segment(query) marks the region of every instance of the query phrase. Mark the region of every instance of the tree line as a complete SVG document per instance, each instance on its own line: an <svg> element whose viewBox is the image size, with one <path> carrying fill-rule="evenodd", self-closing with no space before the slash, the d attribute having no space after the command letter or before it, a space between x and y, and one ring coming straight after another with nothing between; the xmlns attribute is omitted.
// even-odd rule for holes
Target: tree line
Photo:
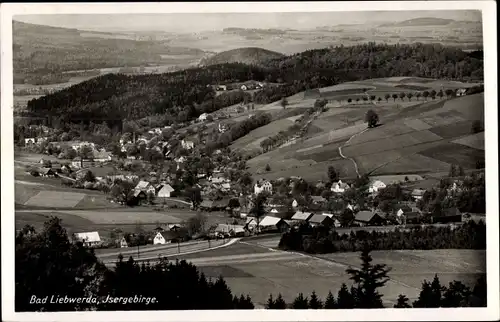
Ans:
<svg viewBox="0 0 500 322"><path fill-rule="evenodd" d="M208 278L192 264L185 261L170 262L165 258L160 258L154 263L147 262L140 264L131 258L127 261L120 255L114 269L109 269L98 260L93 250L87 248L80 242L74 243L62 227L60 219L53 217L46 223L41 231L37 233L34 228L28 225L16 234L15 263L16 267L15 286L15 309L22 312L33 311L49 311L130 310L193 310L226 309L253 309L254 305L251 298L242 294L238 296L233 294L222 276L215 279ZM290 307L295 309L376 308L383 308L382 295L379 291L389 279L390 268L383 264L372 264L370 245L366 243L362 245L360 258L362 263L360 268L349 267L346 271L353 284L349 290L344 282L336 299L331 292L323 303L314 292L309 299L300 293L291 305L287 305L279 294L275 300L270 296L266 308L271 309L282 309ZM432 283L424 281L418 300L413 303L413 307L439 307L486 306L486 282L484 278L480 278L472 290L458 281L454 281L447 287L441 286L436 275ZM408 298L400 294L396 307L409 307ZM64 299L79 298L84 300L54 303L53 297ZM119 303L107 301L108 297L129 299L127 303Z"/></svg>
<svg viewBox="0 0 500 322"><path fill-rule="evenodd" d="M486 249L486 226L484 222L469 221L456 228L450 227L436 227L430 226L409 228L383 232L374 230L370 232L364 230L348 233L340 234L336 231L321 227L312 228L303 224L299 228L283 234L279 243L279 247L284 250L303 251L309 253L326 253L359 251L366 242L372 250L401 250L408 249L412 250L419 249L425 250L434 249Z"/></svg>

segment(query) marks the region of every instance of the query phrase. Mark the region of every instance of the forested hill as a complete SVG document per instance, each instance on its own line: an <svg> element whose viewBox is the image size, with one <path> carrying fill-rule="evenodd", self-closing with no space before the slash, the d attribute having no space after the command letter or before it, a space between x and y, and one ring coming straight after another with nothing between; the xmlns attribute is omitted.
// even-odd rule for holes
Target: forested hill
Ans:
<svg viewBox="0 0 500 322"><path fill-rule="evenodd" d="M199 65L204 66L236 62L255 65L263 62L270 59L278 59L283 57L284 55L280 53L256 47L248 47L244 48L240 48L226 51L216 54L201 61Z"/></svg>
<svg viewBox="0 0 500 322"><path fill-rule="evenodd" d="M421 18L417 18L403 21L394 23L386 24L381 25L381 27L400 27L421 26L436 26L447 25L452 23L456 21L452 19L448 19L429 17L423 17Z"/></svg>
<svg viewBox="0 0 500 322"><path fill-rule="evenodd" d="M328 86L348 81L379 77L408 76L467 80L472 79L483 79L483 59L475 58L460 50L431 44L391 45L369 43L351 47L338 47L329 49L313 50L264 62L259 67L237 63L225 64L189 69L169 74L132 76L118 75L108 75L96 78L29 102L27 111L39 115L63 115L68 119L83 117L96 118L104 118L112 115L120 118L135 119L155 114L161 114L171 121L184 121L196 117L202 112L211 111L243 101L248 94L240 91L227 92L216 97L213 88L208 86L218 83L251 80L285 83L284 86L268 87L254 95L255 103L268 103L302 91L308 88Z"/></svg>

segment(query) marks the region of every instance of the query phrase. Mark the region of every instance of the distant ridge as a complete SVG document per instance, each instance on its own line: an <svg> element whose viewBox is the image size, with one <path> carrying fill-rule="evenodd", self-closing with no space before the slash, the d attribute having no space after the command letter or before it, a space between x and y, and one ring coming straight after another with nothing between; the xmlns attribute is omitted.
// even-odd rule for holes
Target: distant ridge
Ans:
<svg viewBox="0 0 500 322"><path fill-rule="evenodd" d="M267 60L279 58L282 58L284 55L280 53L261 48L255 47L247 47L243 48L239 48L218 53L213 56L204 59L200 62L200 66L204 66L220 64L229 63L243 63L247 64L256 65Z"/></svg>
<svg viewBox="0 0 500 322"><path fill-rule="evenodd" d="M428 17L421 17L423 18L418 18L406 20L400 22L384 24L383 24L378 27L397 27L418 26L429 26L448 25L452 23L457 22L456 21L452 19L448 19Z"/></svg>

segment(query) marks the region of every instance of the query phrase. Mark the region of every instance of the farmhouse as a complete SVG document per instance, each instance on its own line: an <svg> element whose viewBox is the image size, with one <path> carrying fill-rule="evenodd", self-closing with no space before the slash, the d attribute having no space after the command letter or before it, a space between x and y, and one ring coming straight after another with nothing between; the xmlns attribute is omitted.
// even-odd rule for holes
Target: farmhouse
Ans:
<svg viewBox="0 0 500 322"><path fill-rule="evenodd" d="M451 208L444 210L442 214L440 215L432 216L432 223L439 223L446 224L444 223L462 222L462 217L463 217L460 211L456 208Z"/></svg>
<svg viewBox="0 0 500 322"><path fill-rule="evenodd" d="M198 119L201 121L203 121L207 120L208 114L206 113L204 113L200 115Z"/></svg>
<svg viewBox="0 0 500 322"><path fill-rule="evenodd" d="M354 221L360 225L361 226L377 226L381 225L384 221L384 220L378 213L370 211L359 211L355 216L355 217Z"/></svg>
<svg viewBox="0 0 500 322"><path fill-rule="evenodd" d="M462 96L466 95L467 89L463 88L460 88L456 90L456 96Z"/></svg>
<svg viewBox="0 0 500 322"><path fill-rule="evenodd" d="M36 143L36 139L34 138L25 138L24 141L26 142L24 142L26 146L33 145Z"/></svg>
<svg viewBox="0 0 500 322"><path fill-rule="evenodd" d="M416 201L422 199L424 194L427 191L423 189L414 189L411 194L412 198Z"/></svg>
<svg viewBox="0 0 500 322"><path fill-rule="evenodd" d="M324 197L320 196L311 196L311 199L314 204L321 204L327 201L326 200Z"/></svg>
<svg viewBox="0 0 500 322"><path fill-rule="evenodd" d="M136 186L135 189L137 191L142 191L147 194L148 193L153 192L151 193L156 193L155 188L150 182L141 180Z"/></svg>
<svg viewBox="0 0 500 322"><path fill-rule="evenodd" d="M193 149L194 147L194 143L192 141L188 141L182 140L181 143L182 148L189 150Z"/></svg>
<svg viewBox="0 0 500 322"><path fill-rule="evenodd" d="M376 180L372 182L369 187L369 193L376 193L380 190L386 188L386 184L383 182L379 180Z"/></svg>
<svg viewBox="0 0 500 322"><path fill-rule="evenodd" d="M206 199L202 201L199 207L203 210L210 211L213 209L213 205L214 201Z"/></svg>
<svg viewBox="0 0 500 322"><path fill-rule="evenodd" d="M295 221L306 221L312 217L314 213L306 212L297 211L292 217L291 219Z"/></svg>
<svg viewBox="0 0 500 322"><path fill-rule="evenodd" d="M127 248L128 246L128 244L125 238L126 237L122 237L122 239L120 241L120 247L123 248Z"/></svg>
<svg viewBox="0 0 500 322"><path fill-rule="evenodd" d="M45 177L54 177L56 174L54 170L50 168L40 168L38 171L40 175L40 176Z"/></svg>
<svg viewBox="0 0 500 322"><path fill-rule="evenodd" d="M263 181L259 183L258 181L254 186L254 192L255 194L259 194L263 192L268 192L266 193L272 194L273 185L268 181L266 180Z"/></svg>
<svg viewBox="0 0 500 322"><path fill-rule="evenodd" d="M164 184L158 192L157 197L162 198L170 198L173 191L174 192L175 190L172 186L168 184Z"/></svg>
<svg viewBox="0 0 500 322"><path fill-rule="evenodd" d="M78 157L76 157L72 160L71 165L72 166L75 168L83 168L90 167L94 165L94 163L93 159L85 158L82 159L79 155Z"/></svg>
<svg viewBox="0 0 500 322"><path fill-rule="evenodd" d="M259 227L261 231L278 231L283 232L288 230L289 226L283 219L275 217L269 216L265 216L259 223Z"/></svg>
<svg viewBox="0 0 500 322"><path fill-rule="evenodd" d="M216 91L225 91L227 90L227 86L225 85L219 85L216 87Z"/></svg>
<svg viewBox="0 0 500 322"><path fill-rule="evenodd" d="M75 233L75 237L76 241L82 242L84 246L88 247L92 247L96 246L101 243L101 240L98 232L85 232L81 233Z"/></svg>
<svg viewBox="0 0 500 322"><path fill-rule="evenodd" d="M248 90L248 87L247 86L243 84L244 85L241 85L240 89L244 91Z"/></svg>
<svg viewBox="0 0 500 322"><path fill-rule="evenodd" d="M253 230L257 225L257 221L255 217L248 217L246 218L245 229L249 230Z"/></svg>
<svg viewBox="0 0 500 322"><path fill-rule="evenodd" d="M292 203L292 207L295 208L296 208L300 205L299 204L295 198Z"/></svg>
<svg viewBox="0 0 500 322"><path fill-rule="evenodd" d="M177 232L171 230L169 231L158 231L153 240L153 244L156 245L160 245L167 244L171 243L179 238L179 236Z"/></svg>
<svg viewBox="0 0 500 322"><path fill-rule="evenodd" d="M334 193L343 193L346 191L344 190L350 189L350 186L346 183L345 183L340 180L337 182L332 184L331 191Z"/></svg>
<svg viewBox="0 0 500 322"><path fill-rule="evenodd" d="M306 221L313 227L320 226L330 227L333 226L334 222L333 219L327 216L319 214L315 214Z"/></svg>

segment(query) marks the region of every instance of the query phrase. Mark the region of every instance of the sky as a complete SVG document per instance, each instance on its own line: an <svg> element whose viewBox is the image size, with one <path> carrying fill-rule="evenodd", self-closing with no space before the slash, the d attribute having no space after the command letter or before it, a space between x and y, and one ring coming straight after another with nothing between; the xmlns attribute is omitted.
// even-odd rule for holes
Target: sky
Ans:
<svg viewBox="0 0 500 322"><path fill-rule="evenodd" d="M57 27L74 28L83 30L106 31L153 31L176 32L195 32L224 29L229 27L250 28L278 28L309 29L321 26L332 26L340 24L385 23L399 21L421 17L430 17L474 21L481 21L481 11L464 10L460 11L434 11L404 11L338 12L294 13L210 13L204 14L196 13L152 14L110 14L34 15L14 16L14 20L30 23Z"/></svg>

